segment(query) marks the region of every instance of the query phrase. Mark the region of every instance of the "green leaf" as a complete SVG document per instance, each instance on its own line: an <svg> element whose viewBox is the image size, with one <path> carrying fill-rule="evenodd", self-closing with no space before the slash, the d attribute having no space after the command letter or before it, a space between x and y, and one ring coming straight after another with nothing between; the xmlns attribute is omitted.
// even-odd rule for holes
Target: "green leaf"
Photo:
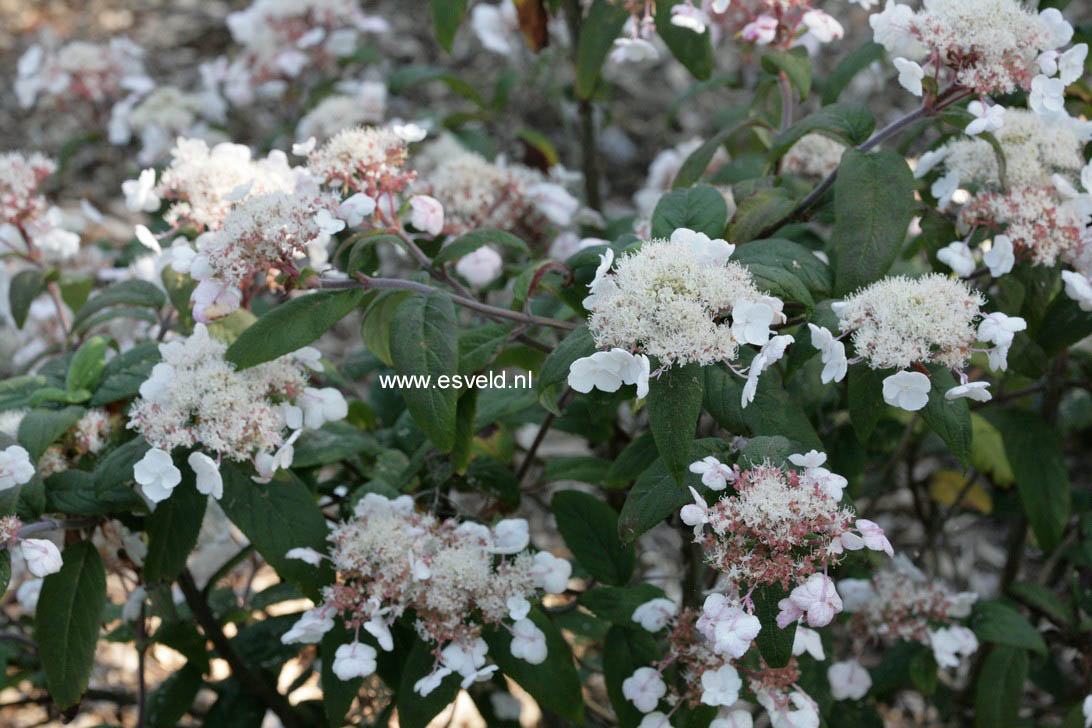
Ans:
<svg viewBox="0 0 1092 728"><path fill-rule="evenodd" d="M306 547L325 552L327 530L325 519L311 492L296 477L278 478L267 484L257 484L234 464L226 463L221 466L224 490L220 505L224 512L247 537L261 556L273 567L282 578L296 585L311 599L319 601L321 588L333 580L332 568L326 560L317 568L300 560L284 558L291 548Z"/></svg>
<svg viewBox="0 0 1092 728"><path fill-rule="evenodd" d="M636 479L656 461L657 455L654 441L651 432L646 430L633 439L612 461L604 479L602 487L607 488L619 488L624 487Z"/></svg>
<svg viewBox="0 0 1092 728"><path fill-rule="evenodd" d="M1021 601L1039 610L1051 618L1058 624L1063 626L1072 624L1072 609L1065 601L1053 592L1034 581L1016 581L1009 586L1008 592Z"/></svg>
<svg viewBox="0 0 1092 728"><path fill-rule="evenodd" d="M1047 655L1047 646L1037 629L1017 610L999 601L976 602L969 624L980 640L997 644L1034 651L1042 655Z"/></svg>
<svg viewBox="0 0 1092 728"><path fill-rule="evenodd" d="M511 333L509 327L499 323L492 323L470 329L460 330L458 336L458 373L464 375L472 375L486 367L493 359L508 340Z"/></svg>
<svg viewBox="0 0 1092 728"><path fill-rule="evenodd" d="M73 328L77 327L90 316L110 306L134 306L158 309L163 306L166 301L166 296L159 288L150 282L139 280L130 280L113 284L98 294L90 298L77 313L73 321Z"/></svg>
<svg viewBox="0 0 1092 728"><path fill-rule="evenodd" d="M777 626L776 619L779 612L778 602L789 595L778 585L760 585L755 588L752 596L755 606L755 615L760 621L761 629L756 639L756 643L763 658L770 667L777 668L787 665L791 657L796 628L796 621L783 629Z"/></svg>
<svg viewBox="0 0 1092 728"><path fill-rule="evenodd" d="M147 701L147 725L153 728L173 728L191 707L199 690L204 684L201 671L190 664L186 664L182 668L168 676L149 695Z"/></svg>
<svg viewBox="0 0 1092 728"><path fill-rule="evenodd" d="M834 103L856 75L874 62L882 59L885 51L882 45L870 41L855 49L841 60L823 83L822 90L822 104L827 105Z"/></svg>
<svg viewBox="0 0 1092 728"><path fill-rule="evenodd" d="M393 365L391 353L390 334L396 312L402 302L415 294L408 291L381 291L364 310L361 327L361 337L366 348L378 359L389 366Z"/></svg>
<svg viewBox="0 0 1092 728"><path fill-rule="evenodd" d="M956 381L947 369L938 365L929 365L931 384L928 402L921 412L922 418L926 423L945 443L953 455L964 465L970 465L972 438L972 426L969 408L966 399L946 400L944 393L956 385Z"/></svg>
<svg viewBox="0 0 1092 728"><path fill-rule="evenodd" d="M914 179L904 159L894 152L883 151L866 154L850 148L845 153L834 185L835 203L835 226L833 236L835 264L835 288L837 294L847 294L882 277L894 262L905 239L913 211L914 201Z"/></svg>
<svg viewBox="0 0 1092 728"><path fill-rule="evenodd" d="M133 466L144 457L150 446L142 437L138 436L110 451L96 466L94 473L96 492L105 492L114 485L127 483L133 480Z"/></svg>
<svg viewBox="0 0 1092 728"><path fill-rule="evenodd" d="M479 389L473 388L464 393L458 398L456 412L455 438L451 452L451 465L455 472L460 474L465 473L472 454L472 449L475 432L475 419Z"/></svg>
<svg viewBox="0 0 1092 728"><path fill-rule="evenodd" d="M622 683L641 667L652 667L660 658L660 652L654 637L643 630L632 630L614 625L606 634L603 650L603 671L607 692L621 728L637 728L645 716L625 696L622 689Z"/></svg>
<svg viewBox="0 0 1092 728"><path fill-rule="evenodd" d="M434 29L438 41L447 53L451 53L455 36L466 9L466 0L431 0Z"/></svg>
<svg viewBox="0 0 1092 728"><path fill-rule="evenodd" d="M567 379L571 364L578 359L592 355L596 350L595 342L587 326L582 325L568 334L545 359L538 380L539 400L546 409L556 415L561 414L556 405L559 394L558 390Z"/></svg>
<svg viewBox="0 0 1092 728"><path fill-rule="evenodd" d="M370 276L379 268L380 264L378 249L380 243L386 243L395 248L400 248L401 240L394 235L384 234L379 235L363 233L359 233L346 241L345 246L350 245L345 263L345 271L351 276L359 272Z"/></svg>
<svg viewBox="0 0 1092 728"><path fill-rule="evenodd" d="M662 461L658 460L641 475L629 492L619 517L619 532L623 543L630 543L693 500L687 488L694 487L701 492L704 488L698 475L688 472L680 488ZM692 456L695 461L709 455L721 456L728 445L724 441L714 438L705 438L694 442Z"/></svg>
<svg viewBox="0 0 1092 728"><path fill-rule="evenodd" d="M11 575L11 555L9 549L4 549L0 554L0 598L5 594L10 583Z"/></svg>
<svg viewBox="0 0 1092 728"><path fill-rule="evenodd" d="M51 380L41 375L22 375L0 381L0 411L15 409L24 409L30 406L30 401L38 390L50 384Z"/></svg>
<svg viewBox="0 0 1092 728"><path fill-rule="evenodd" d="M194 474L179 449L174 458L176 467L182 472L182 479L167 499L159 503L154 511L146 520L145 529L148 535L148 551L144 563L144 578L150 583L171 581L185 567L187 558L196 543L209 497L196 491Z"/></svg>
<svg viewBox="0 0 1092 728"><path fill-rule="evenodd" d="M1011 647L1001 646L991 650L984 663L976 685L975 718L977 728L1014 728L1021 724L1018 713L1023 701L1024 687L1028 674L1028 657L1025 651Z"/></svg>
<svg viewBox="0 0 1092 728"><path fill-rule="evenodd" d="M1092 333L1092 312L1082 311L1078 303L1062 293L1055 296L1044 316L1035 338L1048 356L1052 356L1081 340Z"/></svg>
<svg viewBox="0 0 1092 728"><path fill-rule="evenodd" d="M12 277L8 294L10 311L17 328L21 329L24 325L32 303L45 289L45 282L42 272L32 269L19 271Z"/></svg>
<svg viewBox="0 0 1092 728"><path fill-rule="evenodd" d="M765 126L765 122L755 117L744 121L722 130L706 141L686 158L676 174L672 184L672 188L683 188L691 186L698 182L705 173L716 153L725 142L738 131L754 126Z"/></svg>
<svg viewBox="0 0 1092 728"><path fill-rule="evenodd" d="M1070 513L1070 485L1060 441L1056 432L1038 416L1029 412L1013 410L984 410L985 417L1001 433L1007 458L1012 469L1024 510L1039 546L1046 552L1053 551L1060 541Z"/></svg>
<svg viewBox="0 0 1092 728"><path fill-rule="evenodd" d="M807 49L801 46L785 51L779 51L768 53L762 56L761 63L764 70L776 76L780 71L784 71L791 83L800 93L801 101L805 101L810 93L812 81L812 73L811 62Z"/></svg>
<svg viewBox="0 0 1092 728"><path fill-rule="evenodd" d="M737 461L741 467L750 468L757 467L769 462L776 466L783 466L789 456L794 450L793 443L785 437L777 436L759 436L750 439L740 452Z"/></svg>
<svg viewBox="0 0 1092 728"><path fill-rule="evenodd" d="M650 380L647 400L649 425L662 461L677 482L681 484L689 466L693 461L690 454L701 409L703 392L703 378L700 364L692 363L681 367L677 366L667 369L657 378Z"/></svg>
<svg viewBox="0 0 1092 728"><path fill-rule="evenodd" d="M865 105L854 102L843 102L824 107L798 121L779 134L768 153L769 159L774 162L786 153L804 136L811 133L820 133L832 138L848 146L855 146L866 140L875 128L875 118Z"/></svg>
<svg viewBox="0 0 1092 728"><path fill-rule="evenodd" d="M576 455L574 456L557 456L547 460L543 472L539 478L539 483L546 483L567 480L577 481L600 486L604 481L612 462L595 456Z"/></svg>
<svg viewBox="0 0 1092 728"><path fill-rule="evenodd" d="M37 463L46 449L63 435L83 416L85 408L77 406L69 406L58 410L48 409L31 409L20 421L17 434L17 441L28 451L31 463Z"/></svg>
<svg viewBox="0 0 1092 728"><path fill-rule="evenodd" d="M743 434L747 428L741 405L742 386L737 376L718 363L718 365L703 367L704 378L703 399L703 407L717 423L730 432Z"/></svg>
<svg viewBox="0 0 1092 728"><path fill-rule="evenodd" d="M704 233L712 238L722 238L729 214L727 205L722 194L709 185L701 185L693 187L671 190L662 196L655 207L652 217L652 238L669 238L676 229L687 228Z"/></svg>
<svg viewBox="0 0 1092 728"><path fill-rule="evenodd" d="M921 651L910 660L909 667L910 677L916 689L924 695L932 695L936 689L938 677L938 666L934 657L927 651Z"/></svg>
<svg viewBox="0 0 1092 728"><path fill-rule="evenodd" d="M771 370L763 374L760 379L754 400L742 412L743 418L754 435L782 435L804 451L810 449L824 449L820 439L798 399L783 388L775 371Z"/></svg>
<svg viewBox="0 0 1092 728"><path fill-rule="evenodd" d="M848 368L847 401L851 423L858 439L863 443L868 440L883 415L884 409L876 405L882 400L882 378L877 371L872 369L865 363L858 363Z"/></svg>
<svg viewBox="0 0 1092 728"><path fill-rule="evenodd" d="M76 275L62 274L59 280L62 300L73 311L77 310L85 304L94 286L95 282L93 277L88 275Z"/></svg>
<svg viewBox="0 0 1092 728"><path fill-rule="evenodd" d="M328 290L302 295L275 307L242 332L226 351L225 358L240 370L275 359L281 356L295 351L313 342L361 303L366 293L361 289Z"/></svg>
<svg viewBox="0 0 1092 728"><path fill-rule="evenodd" d="M594 0L581 26L577 50L575 88L577 96L582 99L590 99L594 93L603 64L615 40L629 16L625 9L605 0Z"/></svg>
<svg viewBox="0 0 1092 728"><path fill-rule="evenodd" d="M96 547L89 541L79 541L65 549L62 555L63 565L59 571L44 578L35 619L35 636L47 684L54 703L62 710L76 704L87 687L92 667L106 600L106 585L105 572Z"/></svg>
<svg viewBox="0 0 1092 728"><path fill-rule="evenodd" d="M499 667L502 672L521 686L543 707L564 718L582 725L584 708L580 681L575 668L569 646L559 630L548 617L537 608L533 608L528 617L545 635L547 644L547 658L540 664L534 665L512 656L510 649L511 636L507 630L492 627L483 631L483 636L489 647L489 656Z"/></svg>
<svg viewBox="0 0 1092 728"><path fill-rule="evenodd" d="M373 435L345 422L328 422L320 429L304 431L294 446L293 468L303 468L329 464L348 459L360 453L375 454L381 447Z"/></svg>
<svg viewBox="0 0 1092 728"><path fill-rule="evenodd" d="M101 383L89 402L93 406L99 406L137 395L140 385L149 378L153 366L161 360L157 343L147 342L135 346L107 362L102 372Z"/></svg>
<svg viewBox="0 0 1092 728"><path fill-rule="evenodd" d="M563 490L554 494L551 504L556 520L558 529L577 561L598 581L614 585L624 585L632 575L635 564L634 548L623 545L618 533L618 516L610 506L592 495L574 490Z"/></svg>
<svg viewBox="0 0 1092 728"><path fill-rule="evenodd" d="M398 94L411 86L426 82L439 81L445 84L450 90L480 106L484 106L485 102L480 93L470 84L446 69L426 66L413 65L401 67L392 73L388 79L389 88L391 93Z"/></svg>
<svg viewBox="0 0 1092 728"><path fill-rule="evenodd" d="M600 618L626 628L644 630L641 626L633 620L633 612L641 605L653 599L665 597L662 589L652 584L641 583L630 587L599 586L581 593L578 599L579 603L593 612Z"/></svg>
<svg viewBox="0 0 1092 728"><path fill-rule="evenodd" d="M487 244L499 245L529 255L530 251L525 242L513 234L497 229L480 229L463 234L447 245L442 248L432 261L436 264L440 265L460 258Z"/></svg>
<svg viewBox="0 0 1092 728"><path fill-rule="evenodd" d="M107 338L100 336L93 336L85 341L76 351L69 366L65 384L67 390L71 392L79 390L93 390L98 384L102 376L105 365L105 355L107 347Z"/></svg>
<svg viewBox="0 0 1092 728"><path fill-rule="evenodd" d="M457 326L453 302L449 296L441 292L435 292L425 296L415 296L402 303L395 315L391 331L391 352L395 370L400 374L410 376L428 376L432 378L428 387L403 388L402 394L413 420L433 443L443 452L449 452L454 444L458 389L438 387L437 378L443 375L455 375L458 370Z"/></svg>
<svg viewBox="0 0 1092 728"><path fill-rule="evenodd" d="M754 240L739 246L731 258L749 269L760 287L767 280L771 285L781 280L782 273L790 275L810 293L818 297L828 297L833 285L833 273L829 266L820 259L809 249L792 241L776 238Z"/></svg>
<svg viewBox="0 0 1092 728"><path fill-rule="evenodd" d="M741 242L751 240L761 234L763 230L776 221L784 219L797 206L797 201L784 187L760 188L755 193L739 199L736 213L733 217L731 229L731 239Z"/></svg>
<svg viewBox="0 0 1092 728"><path fill-rule="evenodd" d="M674 5L686 0L662 0L656 4L655 15L656 32L668 47L674 57L696 78L700 80L710 79L713 67L713 54L710 35L708 31L698 34L690 30L673 24L671 10Z"/></svg>
<svg viewBox="0 0 1092 728"><path fill-rule="evenodd" d="M88 516L103 515L118 511L144 510L144 502L133 489L125 485L126 480L131 479L131 475L109 482L106 488L100 490L96 488L96 479L94 475L85 471L70 469L49 475L45 480L46 507L49 511Z"/></svg>
<svg viewBox="0 0 1092 728"><path fill-rule="evenodd" d="M435 662L430 646L419 639L415 639L401 671L401 681L396 694L399 721L399 725L408 728L426 728L430 721L455 699L460 689L460 677L456 672L444 678L440 685L426 696L421 696L413 690L415 682L432 672Z"/></svg>

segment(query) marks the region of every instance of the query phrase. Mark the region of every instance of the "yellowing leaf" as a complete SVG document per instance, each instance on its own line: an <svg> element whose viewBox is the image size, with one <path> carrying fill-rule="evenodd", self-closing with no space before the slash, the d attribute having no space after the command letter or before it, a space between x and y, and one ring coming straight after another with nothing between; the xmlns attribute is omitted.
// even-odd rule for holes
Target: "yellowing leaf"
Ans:
<svg viewBox="0 0 1092 728"><path fill-rule="evenodd" d="M945 506L952 506L965 484L966 476L959 472L951 470L940 470L931 475L929 485L929 493L931 499ZM982 487L981 483L976 481L963 496L961 504L963 508L971 508L987 514L992 513L992 500L986 489Z"/></svg>
<svg viewBox="0 0 1092 728"><path fill-rule="evenodd" d="M981 472L990 474L997 485L1006 488L1011 486L1014 481L1014 476L1007 458L1000 433L982 416L972 413L972 453L971 462L974 468Z"/></svg>

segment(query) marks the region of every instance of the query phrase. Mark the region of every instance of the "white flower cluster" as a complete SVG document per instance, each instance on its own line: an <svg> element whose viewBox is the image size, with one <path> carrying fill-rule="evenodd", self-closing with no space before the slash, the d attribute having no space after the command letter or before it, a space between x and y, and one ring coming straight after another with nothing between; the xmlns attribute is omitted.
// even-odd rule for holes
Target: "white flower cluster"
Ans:
<svg viewBox="0 0 1092 728"><path fill-rule="evenodd" d="M917 278L900 276L888 277L869 285L835 306L841 332L848 332L857 355L865 358L873 369L891 368L905 369L916 363L936 362L956 371L966 365L975 337L974 323L980 316L984 298L961 281L938 274L931 274Z"/></svg>
<svg viewBox="0 0 1092 728"><path fill-rule="evenodd" d="M61 228L61 212L55 207L50 207L44 196L39 193L38 188L43 179L54 173L56 166L54 161L38 153L27 155L17 152L0 153L0 243L23 254L31 254L35 248L53 259L69 258L78 252L80 239L78 235Z"/></svg>
<svg viewBox="0 0 1092 728"><path fill-rule="evenodd" d="M684 228L673 232L671 240L654 240L643 244L639 250L622 256L611 271L613 253L609 251L603 258L583 305L592 313L588 325L599 347L616 347L657 357L664 368L698 361L701 365L736 360L741 344L765 345L771 339L771 325L784 321L782 301L762 294L755 286L747 269L728 259L735 247Z"/></svg>
<svg viewBox="0 0 1092 728"><path fill-rule="evenodd" d="M317 351L307 348L238 373L224 358L226 345L210 336L204 324L197 324L191 337L159 345L162 361L156 364L130 409L128 426L140 433L152 448L134 468L134 476L147 497L155 503L168 497L182 477L169 455L173 449L199 446L217 456L215 461L204 453L194 452L187 460L198 476L198 489L219 498L223 490L217 464L222 456L236 461L251 460L263 479L292 464L293 443L302 427L315 428L347 416L347 405L341 394L333 388L308 388L305 367L320 368ZM289 437L284 436L286 428L294 431Z"/></svg>
<svg viewBox="0 0 1092 728"><path fill-rule="evenodd" d="M310 151L308 155L308 168L318 182L339 189L344 195L351 191L365 194L374 199L404 191L414 178L414 173L405 167L408 155L407 139L394 128L359 126L339 131L323 145Z"/></svg>
<svg viewBox="0 0 1092 728"><path fill-rule="evenodd" d="M144 50L124 37L115 37L107 44L98 44L81 41L73 41L59 48L49 48L36 44L29 47L18 61L15 91L21 107L28 108L34 106L40 96L67 102L77 98L100 104L119 97L127 92L145 92L154 87L154 82L146 75L143 65Z"/></svg>
<svg viewBox="0 0 1092 728"><path fill-rule="evenodd" d="M264 272L274 268L295 274L294 260L307 257L310 246L324 247L330 239L330 225L339 230L345 226L330 213L340 205L332 194L320 192L313 184L301 184L295 191L253 195L236 204L224 220L223 227L205 234L199 239L200 251L188 265L190 276L202 283L193 291L194 299L201 299L202 286L242 286L255 272Z"/></svg>
<svg viewBox="0 0 1092 728"><path fill-rule="evenodd" d="M843 153L847 149L846 145L826 135L818 133L810 133L805 135L790 148L781 161L781 173L809 177L824 178L839 167Z"/></svg>
<svg viewBox="0 0 1092 728"><path fill-rule="evenodd" d="M900 83L918 95L922 92L921 81L929 65L939 65L935 72L947 69L953 82L983 95L1011 93L1019 89L1029 90L1045 56L1057 58L1057 50L1069 43L1074 31L1055 8L1036 15L1017 0L927 0L920 10L888 0L884 10L869 17L875 40L894 56L900 72Z"/></svg>
<svg viewBox="0 0 1092 728"><path fill-rule="evenodd" d="M931 581L902 555L895 559L893 567L879 572L870 580L858 579L845 579L838 582L838 589L842 596L845 611L853 615L849 623L851 633L856 641L862 643L873 640L889 641L899 639L918 642L932 648L937 663L942 667L958 667L961 658L973 654L979 645L974 633L956 621L969 616L978 595L972 592L951 593L941 584Z"/></svg>
<svg viewBox="0 0 1092 728"><path fill-rule="evenodd" d="M284 643L318 641L333 625L337 614L357 628L353 642L338 648L333 668L341 680L372 674L377 650L359 641L359 626L374 637L382 650L394 649L390 625L408 610L414 610L417 633L426 641L437 643L435 668L415 684L414 690L423 696L432 692L448 674L457 673L463 678L463 687L489 678L498 667L485 664L488 648L481 636L482 622L510 631L512 655L535 665L547 658L546 636L530 617L531 601L539 588L550 594L565 591L572 565L546 552L528 553L528 525L523 519L503 519L490 528L478 523L439 519L430 514L416 512L409 495L391 499L369 492L357 504L354 518L336 527L328 537L334 546L330 557L338 572L338 583L325 589L324 603L310 610L281 638ZM324 558L315 552L288 554L308 560ZM480 615L480 622L469 619L471 614Z"/></svg>
<svg viewBox="0 0 1092 728"><path fill-rule="evenodd" d="M851 510L838 505L847 480L823 467L827 455L814 451L790 456L790 462L804 470L800 472L765 465L743 471L728 468L711 456L692 464L689 470L702 474L703 483L714 490L724 490L731 481L735 491L708 507L703 497L692 488L693 503L682 508L681 520L694 528L694 541L703 545L707 561L719 571L736 590L764 584L797 585L779 605L778 625L782 627L805 616L812 627L826 626L841 607L832 583L825 573L828 566L836 562L846 550L872 549L894 554L891 546L882 529L872 521L856 518Z"/></svg>
<svg viewBox="0 0 1092 728"><path fill-rule="evenodd" d="M539 171L518 164L494 163L477 154L462 147L453 137L445 136L426 146L414 162L419 176L413 191L435 198L442 204L445 214L443 232L455 235L482 228L495 228L513 232L533 240L541 238L551 225L560 229L571 225L581 205L561 185L551 181Z"/></svg>
<svg viewBox="0 0 1092 728"><path fill-rule="evenodd" d="M228 14L227 25L234 40L242 46L242 53L222 71L227 95L237 105L251 104L256 96L273 97L281 95L287 88L286 79L296 78L307 67L329 65L333 60L351 55L356 51L361 33L384 33L391 29L383 18L364 14L357 0L255 0L247 9Z"/></svg>
<svg viewBox="0 0 1092 728"><path fill-rule="evenodd" d="M642 724L669 726L669 716L657 710L663 699L674 705L697 702L719 708L718 720L727 720L732 713L728 709L738 701L744 683L732 661L744 655L761 629L758 619L744 611L720 594L712 594L706 601L700 614L688 609L679 614L677 605L669 599L657 598L637 606L631 619L653 634L672 624L668 640L670 656L654 667L638 667L622 684L623 696L641 712L646 714ZM686 691L681 695L670 694L662 673L668 664L676 664Z"/></svg>
<svg viewBox="0 0 1092 728"><path fill-rule="evenodd" d="M366 124L378 124L382 122L386 113L387 85L377 81L366 81L360 82L342 81L337 86L339 92L325 97L301 118L296 129L296 138L304 140L314 137L318 140L326 140L341 130Z"/></svg>
<svg viewBox="0 0 1092 728"><path fill-rule="evenodd" d="M169 85L158 87L145 96L134 94L113 106L108 129L110 143L117 145L128 144L135 134L141 142L141 150L136 159L141 164L151 164L170 151L175 139L179 137L211 137L215 135L209 128L209 122L222 123L225 119L226 107L221 98L214 91L190 92Z"/></svg>
<svg viewBox="0 0 1092 728"><path fill-rule="evenodd" d="M848 364L863 360L873 369L895 368L901 370L883 380L883 397L888 404L910 411L920 410L927 404L931 385L929 376L921 371L907 371L911 367L935 362L952 370L960 377L960 384L944 393L948 400L965 397L981 401L989 401L988 383L968 381L963 371L973 351L987 353L991 368L1003 371L1007 366L1007 356L1016 333L1026 328L1025 320L998 312L986 313L980 309L986 300L962 281L934 273L918 278L899 276L885 278L862 289L845 301L835 303L833 307L839 318L840 336L836 337L820 327L812 326L812 344L823 352L823 381L839 381L845 373ZM852 342L857 356L846 361L842 338L847 336ZM975 349L975 341L993 344L989 349Z"/></svg>
<svg viewBox="0 0 1092 728"><path fill-rule="evenodd" d="M301 170L290 166L284 153L274 149L265 159L253 159L250 148L240 144L220 143L210 148L204 140L179 138L171 153L172 161L161 174L156 185L154 170L145 170L139 179L127 182L123 188L127 205L133 211L153 211L159 208L160 198L174 200L164 217L171 225L192 224L200 230L213 230L219 228L235 203L247 197L279 192L291 192L296 186Z"/></svg>
<svg viewBox="0 0 1092 728"><path fill-rule="evenodd" d="M1004 126L994 132L1005 158L1005 177L1003 181L996 154L984 139L956 139L922 156L914 173L920 178L941 163L947 172L933 184L933 192L946 207L956 189L965 184L975 190L959 213L960 228L967 231L980 226L1003 227L1005 237L1019 253L1027 254L1036 264L1052 265L1060 258L1068 262L1077 262L1092 236L1086 231L1086 223L1092 214L1092 169L1083 173L1082 147L1092 136L1092 125L1061 116L1042 116L1029 111L1014 109L1006 112ZM954 243L942 259L961 275L968 275L974 264L970 249L963 243ZM996 276L1011 269L1011 263L990 265Z"/></svg>

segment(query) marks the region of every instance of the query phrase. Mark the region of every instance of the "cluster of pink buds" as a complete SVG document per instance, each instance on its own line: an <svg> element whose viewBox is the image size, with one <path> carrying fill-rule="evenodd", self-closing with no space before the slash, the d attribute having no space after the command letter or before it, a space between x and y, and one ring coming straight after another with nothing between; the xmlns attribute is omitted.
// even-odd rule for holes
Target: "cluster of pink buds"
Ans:
<svg viewBox="0 0 1092 728"><path fill-rule="evenodd" d="M144 93L154 88L154 83L146 74L143 67L144 49L124 37L115 37L107 44L98 44L81 41L74 41L58 48L48 48L38 44L31 45L19 60L14 90L22 108L31 108L41 96L61 104L75 100L101 104L129 92Z"/></svg>
<svg viewBox="0 0 1092 728"><path fill-rule="evenodd" d="M485 627L504 629L511 634L511 655L536 665L547 657L546 635L531 618L532 601L539 589L551 594L564 591L571 573L571 564L544 551L529 553L528 523L521 519L503 519L490 528L478 523L443 519L416 511L409 495L392 499L369 492L356 504L355 517L334 529L329 538L333 545L329 557L310 549L294 549L286 555L315 564L328 557L337 569L339 581L325 590L324 603L306 612L282 638L285 643L318 641L332 627L337 616L354 635L353 641L338 648L333 669L342 680L374 673L376 648L360 641L361 630L371 635L381 650L393 650L392 623L409 610L415 615L417 635L434 646L434 670L417 682L414 689L423 696L433 691L448 674L457 673L463 678L463 687L490 677L497 666L485 664L488 648L481 634Z"/></svg>
<svg viewBox="0 0 1092 728"><path fill-rule="evenodd" d="M708 596L700 611L688 609L680 610L670 599L658 598L640 605L631 618L651 633L667 629L665 656L652 665L639 667L621 683L624 697L646 716L640 725L644 728L667 728L674 714L682 707L714 706L719 710L711 725L715 728L744 728L752 725L751 713L738 705L745 680L770 715L772 724L788 726L805 725L785 721L787 714L802 710L817 713L813 702L797 684L800 673L795 656L782 668L771 668L760 656L757 661L740 660L750 649L761 628L758 618L745 611L737 600L715 593ZM794 654L803 653L794 646Z"/></svg>
<svg viewBox="0 0 1092 728"><path fill-rule="evenodd" d="M226 22L233 39L243 47L242 53L228 66L225 59L219 64L227 86L227 94L233 102L242 105L250 104L256 95L275 96L287 89L287 79L297 78L306 68L331 66L338 58L350 56L357 50L362 33L387 33L391 28L384 18L364 14L357 0L302 0L286 3L275 0L255 0L248 8L228 14Z"/></svg>
<svg viewBox="0 0 1092 728"><path fill-rule="evenodd" d="M56 170L56 165L53 160L37 153L27 155L18 152L0 153L0 243L12 249L23 258L38 258L42 252L58 258L68 257L78 251L80 236L60 228L61 218L59 210L50 206L38 189L42 181Z"/></svg>
<svg viewBox="0 0 1092 728"><path fill-rule="evenodd" d="M893 568L880 571L870 580L858 579L843 579L837 583L846 611L852 614L848 627L858 652L868 643L887 643L899 639L923 644L931 648L938 664L943 667L957 667L961 657L972 654L978 646L975 634L957 621L968 616L978 595L973 592L953 593L939 583L931 581L905 558L896 558Z"/></svg>
<svg viewBox="0 0 1092 728"><path fill-rule="evenodd" d="M825 626L842 607L834 585L825 572L849 550L872 549L892 554L892 548L879 525L865 519L858 519L852 511L839 505L846 480L822 466L827 457L816 451L790 456L790 462L802 470L784 469L767 463L745 470L724 465L711 456L692 464L690 470L702 474L703 483L715 491L725 490L730 482L734 491L710 506L696 489L691 489L695 502L682 508L681 519L694 528L694 541L703 545L709 563L724 574L736 590L750 589L742 599L747 606L751 592L758 586L775 585L793 592L782 602L781 627L804 616L812 626Z"/></svg>

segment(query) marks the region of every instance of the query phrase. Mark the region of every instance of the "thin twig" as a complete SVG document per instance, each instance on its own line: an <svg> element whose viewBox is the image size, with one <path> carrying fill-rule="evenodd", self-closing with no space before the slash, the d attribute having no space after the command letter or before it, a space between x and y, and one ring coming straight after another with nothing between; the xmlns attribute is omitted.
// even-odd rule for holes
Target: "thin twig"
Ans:
<svg viewBox="0 0 1092 728"><path fill-rule="evenodd" d="M37 650L37 645L33 640L20 634L13 632L0 632L0 641L9 641L18 643L29 647L33 649Z"/></svg>
<svg viewBox="0 0 1092 728"><path fill-rule="evenodd" d="M143 728L145 724L145 716L147 696L146 671L146 646L145 604L142 602L136 626L136 645L138 653L138 706L137 728Z"/></svg>
<svg viewBox="0 0 1092 728"><path fill-rule="evenodd" d="M469 309L477 311L491 317L508 319L527 324L556 328L566 330L572 330L578 327L578 323L534 315L490 305L469 297L453 293L418 282L393 278L368 277L357 273L357 278L344 280L318 279L317 284L320 288L331 289L362 288L366 290L406 290L427 295L438 292L448 295L454 303Z"/></svg>
<svg viewBox="0 0 1092 728"><path fill-rule="evenodd" d="M578 99L579 138L586 205L595 210L602 210L602 203L600 188L600 174L598 164L598 153L595 134L594 106L591 99L582 98ZM581 0L567 0L564 10L570 36L574 41L572 45L574 69L578 61L579 43L574 42L580 38L583 21L583 10Z"/></svg>
<svg viewBox="0 0 1092 728"><path fill-rule="evenodd" d="M218 652L228 663L234 676L244 690L259 700L275 713L285 728L303 728L306 724L286 698L267 682L264 676L244 662L224 633L222 628L196 584L190 572L187 568L178 576L178 582L187 603L195 619Z"/></svg>
<svg viewBox="0 0 1092 728"><path fill-rule="evenodd" d="M783 69L779 73L779 85L781 93L781 109L780 132L784 132L791 124L792 120L792 112L793 98L791 84L787 75Z"/></svg>
<svg viewBox="0 0 1092 728"><path fill-rule="evenodd" d="M39 521L22 526L16 533L16 538L25 538L36 533L55 530L74 530L95 526L103 519L99 518L83 518L81 519L43 519Z"/></svg>
<svg viewBox="0 0 1092 728"><path fill-rule="evenodd" d="M933 115L965 97L969 92L959 89L950 89L938 97L935 105L927 107L923 106L896 120L879 131L857 147L859 152L866 152L920 119ZM789 222L800 219L807 210L811 208L834 183L837 175L837 168L816 187L788 214L772 223L757 234L756 239L769 237L781 227Z"/></svg>
<svg viewBox="0 0 1092 728"><path fill-rule="evenodd" d="M535 458L538 449L543 441L555 418L554 412L548 412L540 426L535 438L530 447L521 465L517 474L517 483L522 483L523 479L529 470ZM557 410L563 410L575 392L571 388L567 388L557 402Z"/></svg>

